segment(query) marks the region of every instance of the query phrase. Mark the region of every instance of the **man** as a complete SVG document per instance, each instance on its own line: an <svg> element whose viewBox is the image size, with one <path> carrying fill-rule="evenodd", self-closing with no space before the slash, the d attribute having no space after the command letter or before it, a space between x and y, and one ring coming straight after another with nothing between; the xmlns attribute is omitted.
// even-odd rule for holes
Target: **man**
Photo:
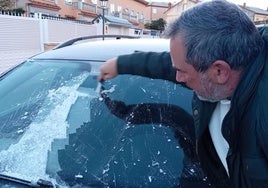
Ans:
<svg viewBox="0 0 268 188"><path fill-rule="evenodd" d="M119 57L108 61L102 68L99 79L108 79L114 77L118 74L136 74L149 77L165 79L182 83L194 90L195 94L192 101L196 135L197 153L202 165L208 176L209 180L214 187L268 187L268 67L268 28L256 28L246 14L235 5L223 0L216 0L202 3L186 11L172 24L167 32L167 36L170 37L170 55L166 53L138 53Z"/></svg>

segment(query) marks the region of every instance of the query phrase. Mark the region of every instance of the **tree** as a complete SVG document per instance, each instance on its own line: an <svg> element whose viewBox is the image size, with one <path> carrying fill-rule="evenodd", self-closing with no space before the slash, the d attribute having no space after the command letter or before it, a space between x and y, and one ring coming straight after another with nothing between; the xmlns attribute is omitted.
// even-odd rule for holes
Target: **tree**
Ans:
<svg viewBox="0 0 268 188"><path fill-rule="evenodd" d="M163 32L165 28L167 23L166 22L163 18L161 18L157 20L153 20L151 23L145 24L145 28L149 29L158 30L162 32L162 30Z"/></svg>
<svg viewBox="0 0 268 188"><path fill-rule="evenodd" d="M0 0L0 10L11 10L13 8L14 0Z"/></svg>

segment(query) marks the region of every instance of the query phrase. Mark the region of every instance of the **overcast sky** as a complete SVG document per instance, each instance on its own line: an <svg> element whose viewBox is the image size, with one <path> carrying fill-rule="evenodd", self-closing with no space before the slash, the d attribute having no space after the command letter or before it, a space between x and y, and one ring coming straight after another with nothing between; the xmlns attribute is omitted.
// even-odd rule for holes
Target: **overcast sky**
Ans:
<svg viewBox="0 0 268 188"><path fill-rule="evenodd" d="M263 10L267 10L268 4L268 0L227 0L230 1L236 4L243 5L244 1L245 2L247 6L257 7L263 9ZM161 2L175 2L173 1L179 2L179 0L148 0L146 1Z"/></svg>

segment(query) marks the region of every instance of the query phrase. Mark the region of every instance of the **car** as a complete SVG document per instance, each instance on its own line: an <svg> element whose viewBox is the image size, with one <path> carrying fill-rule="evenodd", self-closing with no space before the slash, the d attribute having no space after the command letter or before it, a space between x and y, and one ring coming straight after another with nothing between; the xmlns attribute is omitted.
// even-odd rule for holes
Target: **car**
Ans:
<svg viewBox="0 0 268 188"><path fill-rule="evenodd" d="M102 64L108 59L119 55L145 51L153 51L158 52L169 51L169 41L165 39L146 39L126 38L120 36L115 39L95 40L86 40L94 37L75 39L64 43L51 50L35 55L13 68L1 74L0 81L0 187L125 187L171 187L176 186L182 171L184 154L172 127L147 115L154 111L150 107L157 109L168 106L176 106L187 114L192 114L191 101L193 94L191 90L168 81L132 75L120 75L113 79L105 81L100 85L97 78ZM124 111L130 106L138 111ZM181 120L183 124L189 123Z"/></svg>

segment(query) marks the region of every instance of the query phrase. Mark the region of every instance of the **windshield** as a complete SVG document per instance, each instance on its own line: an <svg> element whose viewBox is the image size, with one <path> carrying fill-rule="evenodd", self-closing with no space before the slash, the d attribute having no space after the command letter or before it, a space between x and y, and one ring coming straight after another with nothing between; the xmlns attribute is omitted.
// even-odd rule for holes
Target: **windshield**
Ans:
<svg viewBox="0 0 268 188"><path fill-rule="evenodd" d="M146 107L146 111L154 108L159 109L159 104L167 104L180 105L187 113L191 113L190 100L192 93L167 81L157 80L128 75L120 76L104 83L106 99L96 92L99 62L41 60L27 62L2 77L0 83L0 173L7 174L26 179L36 180L40 178L52 181L62 186L73 186L78 184L88 186L107 186L111 185L124 186L141 186L145 185L158 186L172 186L176 184L181 173L183 154L177 139L174 135L174 131L170 125L163 125L163 121L156 120L149 114L144 122L132 117L142 117L144 108L138 104L154 104ZM115 99L123 102L126 106L130 104L139 109L130 113L124 113L121 105L113 109L114 103L109 103L107 99L111 100ZM178 96L184 97L183 101Z"/></svg>

